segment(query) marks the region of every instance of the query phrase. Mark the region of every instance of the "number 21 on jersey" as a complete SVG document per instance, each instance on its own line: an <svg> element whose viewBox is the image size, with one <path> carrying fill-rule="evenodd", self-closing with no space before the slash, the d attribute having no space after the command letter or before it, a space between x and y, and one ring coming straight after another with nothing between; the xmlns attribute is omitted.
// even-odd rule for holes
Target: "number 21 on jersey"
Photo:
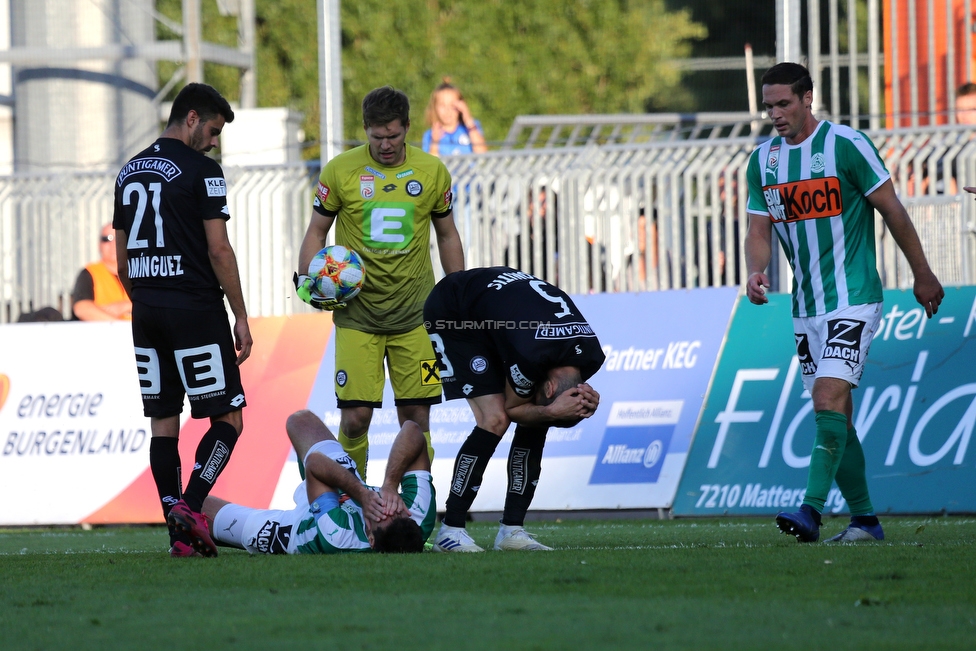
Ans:
<svg viewBox="0 0 976 651"><path fill-rule="evenodd" d="M134 198L136 204L131 228L128 235L127 249L148 249L148 239L138 239L143 220L146 216L146 212L150 202L149 196L151 193L151 202L156 235L155 240L155 246L162 249L165 245L163 230L163 222L160 210L160 196L162 188L161 183L156 182L148 184L148 190L141 182L131 182L124 187L122 194L122 202L124 206L131 206Z"/></svg>

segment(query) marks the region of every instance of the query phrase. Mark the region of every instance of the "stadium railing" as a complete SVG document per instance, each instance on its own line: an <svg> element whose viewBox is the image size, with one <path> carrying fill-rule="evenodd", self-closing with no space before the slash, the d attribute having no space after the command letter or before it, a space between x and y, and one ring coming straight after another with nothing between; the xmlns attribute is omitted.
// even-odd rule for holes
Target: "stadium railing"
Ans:
<svg viewBox="0 0 976 651"><path fill-rule="evenodd" d="M757 138L740 136L635 143L529 148L445 159L455 182L455 215L469 267L508 264L554 282L571 293L650 291L741 284L745 267L742 243L746 229L746 167ZM79 269L97 256L97 232L112 216L114 170L101 173L0 176L0 323L16 321L21 314L49 305L70 316L70 293ZM961 186L976 183L976 132L957 126L870 132L919 231L930 262L946 284L976 284L976 261L974 257L973 202ZM295 298L290 279L308 218L317 169L304 165L226 169L231 216L228 229L236 251L249 313L255 316L284 315L311 310ZM903 287L912 281L879 220L879 265L886 287ZM771 263L775 291L790 291L790 274L781 253ZM435 247L430 247L436 270L440 273Z"/></svg>

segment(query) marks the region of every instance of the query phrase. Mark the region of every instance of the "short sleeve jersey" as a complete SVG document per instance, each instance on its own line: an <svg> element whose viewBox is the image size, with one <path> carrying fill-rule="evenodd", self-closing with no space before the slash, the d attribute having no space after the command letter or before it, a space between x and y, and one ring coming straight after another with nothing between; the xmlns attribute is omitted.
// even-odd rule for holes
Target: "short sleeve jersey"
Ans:
<svg viewBox="0 0 976 651"><path fill-rule="evenodd" d="M454 132L445 132L438 142L438 155L461 155L474 153L469 131L464 125L459 123ZM432 131L428 129L423 135L422 144L422 150L429 153L432 143ZM476 126L481 131L481 126L480 122L476 120Z"/></svg>
<svg viewBox="0 0 976 651"><path fill-rule="evenodd" d="M846 306L881 302L883 298L876 260L874 210L866 198L890 178L889 173L870 139L862 133L846 126L821 120L813 134L797 145L790 145L781 137L775 137L761 145L752 153L747 170L749 194L747 211L751 214L768 215L794 272L792 292L794 318L822 315Z"/></svg>
<svg viewBox="0 0 976 651"><path fill-rule="evenodd" d="M454 327L469 328L473 336L486 336L504 363L507 380L517 395L527 398L533 394L537 384L546 380L549 369L561 366L575 366L580 368L583 381L587 380L599 370L606 358L595 332L569 296L559 288L523 272L507 267L490 267L457 272L448 276L443 282L454 282L459 319Z"/></svg>
<svg viewBox="0 0 976 651"><path fill-rule="evenodd" d="M154 306L204 310L223 307L223 293L209 258L204 222L210 219L229 219L224 175L218 163L174 138L161 138L126 163L116 179L113 227L127 232L127 261L119 261L120 266L126 263L134 301Z"/></svg>
<svg viewBox="0 0 976 651"><path fill-rule="evenodd" d="M336 216L335 242L361 254L366 271L363 289L347 308L333 313L334 322L339 326L376 334L397 334L407 332L421 325L424 302L434 283L430 252L430 234L431 218L448 218L452 208L451 176L441 160L407 144L405 160L401 165L393 167L382 166L369 155L367 144L335 156L322 170L312 207L321 214Z"/></svg>
<svg viewBox="0 0 976 651"><path fill-rule="evenodd" d="M320 515L317 520L312 514L300 521L289 542L288 554L325 554L349 552L372 552L365 528L364 514L361 507L351 498L339 503L337 498L328 510ZM433 503L419 505L417 500L421 475L429 482L429 474L412 472L404 475L401 481L400 490L401 498L415 520L421 527L425 539L432 531L437 513ZM423 514L417 510L422 508Z"/></svg>

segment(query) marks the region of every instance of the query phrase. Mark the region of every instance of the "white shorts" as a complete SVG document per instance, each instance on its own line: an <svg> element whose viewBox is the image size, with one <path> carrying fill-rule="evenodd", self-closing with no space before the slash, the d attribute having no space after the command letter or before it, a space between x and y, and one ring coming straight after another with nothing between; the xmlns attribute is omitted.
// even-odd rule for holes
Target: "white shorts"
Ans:
<svg viewBox="0 0 976 651"><path fill-rule="evenodd" d="M881 322L882 302L844 307L821 316L794 318L795 343L802 374L803 387L811 392L816 378L827 377L845 380L855 387L859 384L869 349Z"/></svg>

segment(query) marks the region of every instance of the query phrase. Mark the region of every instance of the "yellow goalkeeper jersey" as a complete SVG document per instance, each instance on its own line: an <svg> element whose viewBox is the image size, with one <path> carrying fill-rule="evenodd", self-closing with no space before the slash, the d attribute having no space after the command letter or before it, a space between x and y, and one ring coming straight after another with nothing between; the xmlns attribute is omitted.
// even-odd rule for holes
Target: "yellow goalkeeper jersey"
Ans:
<svg viewBox="0 0 976 651"><path fill-rule="evenodd" d="M423 305L434 283L430 254L430 218L450 218L452 207L451 178L447 169L439 159L407 144L405 161L399 166L387 167L377 163L370 155L366 144L343 153L328 162L321 173L313 202L313 209L326 216L335 216L335 243L357 251L364 261L366 271L363 289L347 308L332 313L336 325L370 333L397 334L409 331L422 324Z"/></svg>

